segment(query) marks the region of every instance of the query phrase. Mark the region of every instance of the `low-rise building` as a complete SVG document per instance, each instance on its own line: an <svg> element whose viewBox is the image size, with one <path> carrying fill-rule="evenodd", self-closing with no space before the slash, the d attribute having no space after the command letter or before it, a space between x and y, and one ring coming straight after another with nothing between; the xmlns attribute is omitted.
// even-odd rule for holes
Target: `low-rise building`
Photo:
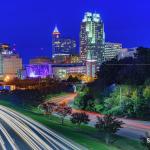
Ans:
<svg viewBox="0 0 150 150"><path fill-rule="evenodd" d="M135 56L136 51L137 53L136 48L124 48L119 52L118 56L118 60L123 59L127 57L131 57L134 58Z"/></svg>
<svg viewBox="0 0 150 150"><path fill-rule="evenodd" d="M110 60L116 57L122 49L122 44L118 43L114 43L106 42L105 44L105 48L103 56L104 56L104 61Z"/></svg>
<svg viewBox="0 0 150 150"><path fill-rule="evenodd" d="M65 64L69 62L70 56L69 54L55 54L53 58L53 63L56 64L63 64L61 63Z"/></svg>
<svg viewBox="0 0 150 150"><path fill-rule="evenodd" d="M38 58L34 58L30 59L29 63L32 64L47 64L51 63L51 59L47 57L36 57Z"/></svg>
<svg viewBox="0 0 150 150"><path fill-rule="evenodd" d="M86 66L85 66L81 64L33 64L31 65L26 65L24 69L20 70L19 76L21 79L30 78L41 78L52 77L60 79L66 79L70 76L69 75L79 74L84 75L86 74Z"/></svg>
<svg viewBox="0 0 150 150"><path fill-rule="evenodd" d="M86 74L86 66L81 64L55 64L57 65L52 65L53 72L53 76L57 78L64 79L68 78L69 75L76 74Z"/></svg>
<svg viewBox="0 0 150 150"><path fill-rule="evenodd" d="M21 70L20 71L19 77L22 79L29 78L42 78L51 77L53 76L51 64L33 64L25 66L25 68Z"/></svg>
<svg viewBox="0 0 150 150"><path fill-rule="evenodd" d="M15 54L11 55L4 55L0 54L0 69L1 79L4 80L5 80L6 77L10 79L12 79L18 76L18 72L21 68L22 70L22 59L18 56L20 55Z"/></svg>

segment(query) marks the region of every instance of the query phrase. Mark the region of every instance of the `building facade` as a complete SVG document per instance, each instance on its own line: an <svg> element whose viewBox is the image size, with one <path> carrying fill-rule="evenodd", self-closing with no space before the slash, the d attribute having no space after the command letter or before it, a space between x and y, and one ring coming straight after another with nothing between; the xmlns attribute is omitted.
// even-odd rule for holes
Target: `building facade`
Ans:
<svg viewBox="0 0 150 150"><path fill-rule="evenodd" d="M22 70L22 60L16 52L15 45L11 46L8 44L2 43L4 44L0 44L0 78L1 80L5 80L7 77L7 82L10 79L12 79L16 77L18 77L18 72L21 68Z"/></svg>
<svg viewBox="0 0 150 150"><path fill-rule="evenodd" d="M0 56L2 57L1 64L2 62L2 70L1 72L4 79L6 77L4 76L9 76L10 79L14 78L18 76L18 72L21 68L22 70L22 59L18 56L20 55L15 54L13 55L4 55Z"/></svg>
<svg viewBox="0 0 150 150"><path fill-rule="evenodd" d="M70 55L65 54L61 55L58 55L53 58L53 63L56 64L73 64L77 63L77 64L81 63L80 57L77 55Z"/></svg>
<svg viewBox="0 0 150 150"><path fill-rule="evenodd" d="M77 63L81 63L80 56L78 55L71 55L70 58L70 63L72 64L73 62L73 64Z"/></svg>
<svg viewBox="0 0 150 150"><path fill-rule="evenodd" d="M137 51L136 49L138 48L124 48L119 52L118 56L118 60L123 59L129 57L130 57L134 58Z"/></svg>
<svg viewBox="0 0 150 150"><path fill-rule="evenodd" d="M30 59L30 64L44 64L51 63L51 62L50 58L44 57L37 57L39 58L34 58Z"/></svg>
<svg viewBox="0 0 150 150"><path fill-rule="evenodd" d="M70 58L70 54L58 54L54 56L53 59L53 63L56 64L64 64L68 63L68 61Z"/></svg>
<svg viewBox="0 0 150 150"><path fill-rule="evenodd" d="M120 43L115 43L105 42L104 58L105 61L110 60L114 58L119 54L122 49L122 44Z"/></svg>
<svg viewBox="0 0 150 150"><path fill-rule="evenodd" d="M3 76L3 57L1 53L0 55L0 78L4 77Z"/></svg>
<svg viewBox="0 0 150 150"><path fill-rule="evenodd" d="M52 56L53 58L58 55L67 54L71 55L76 53L76 50L77 46L76 41L70 38L67 38L61 37L61 33L59 31L57 27L56 26L52 34Z"/></svg>
<svg viewBox="0 0 150 150"><path fill-rule="evenodd" d="M86 73L86 66L81 64L61 64L59 65L52 65L53 71L54 78L55 77L61 79L66 79L70 76L68 75L77 74L81 74L85 75Z"/></svg>
<svg viewBox="0 0 150 150"><path fill-rule="evenodd" d="M96 62L98 68L103 61L104 44L105 40L104 25L104 24L101 18L100 14L87 12L86 14L85 12L84 19L83 19L81 24L80 35L80 51L81 59L83 63L86 63L86 61L88 53L90 53L92 54L92 58L91 59L96 61Z"/></svg>
<svg viewBox="0 0 150 150"><path fill-rule="evenodd" d="M86 66L85 66L81 64L31 64L33 65L29 65L25 66L25 68L21 70L20 71L19 77L22 79L31 78L41 78L52 77L57 78L62 80L65 79L66 79L70 76L68 75L80 74L85 75L86 73Z"/></svg>
<svg viewBox="0 0 150 150"><path fill-rule="evenodd" d="M2 43L0 43L0 54L5 55L10 55L15 53L14 49L8 44Z"/></svg>
<svg viewBox="0 0 150 150"><path fill-rule="evenodd" d="M51 64L31 64L33 65L28 65L24 68L26 68L26 76L30 78L45 78L49 76L50 77L52 77L53 76L52 71L52 69ZM23 73L25 73L24 70Z"/></svg>
<svg viewBox="0 0 150 150"><path fill-rule="evenodd" d="M59 53L60 49L60 32L58 30L57 26L56 26L52 34L52 57L54 58L55 55Z"/></svg>
<svg viewBox="0 0 150 150"><path fill-rule="evenodd" d="M97 61L93 56L93 55L92 51L88 51L86 61L86 74L88 77L95 78L96 77L97 67Z"/></svg>

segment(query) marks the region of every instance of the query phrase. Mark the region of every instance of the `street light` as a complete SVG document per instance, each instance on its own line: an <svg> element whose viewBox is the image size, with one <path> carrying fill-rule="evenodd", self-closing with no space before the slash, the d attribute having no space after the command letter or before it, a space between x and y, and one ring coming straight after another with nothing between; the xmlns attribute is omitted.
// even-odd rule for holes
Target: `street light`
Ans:
<svg viewBox="0 0 150 150"><path fill-rule="evenodd" d="M8 75L4 78L4 82L9 82L10 81L10 77Z"/></svg>

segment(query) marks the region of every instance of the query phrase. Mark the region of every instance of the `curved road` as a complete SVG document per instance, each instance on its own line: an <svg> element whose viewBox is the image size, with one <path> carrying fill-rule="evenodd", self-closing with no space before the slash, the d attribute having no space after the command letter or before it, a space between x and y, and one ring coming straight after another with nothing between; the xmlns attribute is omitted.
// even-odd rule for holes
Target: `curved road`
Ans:
<svg viewBox="0 0 150 150"><path fill-rule="evenodd" d="M117 118L121 120L126 124L124 124L124 128L120 129L117 134L121 136L127 137L127 138L139 140L141 136L145 136L145 132L148 132L150 135L150 121L146 121L134 120L131 119ZM73 94L69 94L65 96L54 98L51 100L50 101L58 103L65 103L69 105L71 105L72 102L73 104L74 99L77 94L75 93ZM83 112L89 115L90 120L91 120L89 124L90 126L94 126L97 120L97 116L101 117L104 115L100 115L102 114L86 111L74 109L73 108L73 112Z"/></svg>
<svg viewBox="0 0 150 150"><path fill-rule="evenodd" d="M0 150L80 150L79 146L74 145L70 142L48 129L42 125L25 116L6 107L2 106L0 106Z"/></svg>

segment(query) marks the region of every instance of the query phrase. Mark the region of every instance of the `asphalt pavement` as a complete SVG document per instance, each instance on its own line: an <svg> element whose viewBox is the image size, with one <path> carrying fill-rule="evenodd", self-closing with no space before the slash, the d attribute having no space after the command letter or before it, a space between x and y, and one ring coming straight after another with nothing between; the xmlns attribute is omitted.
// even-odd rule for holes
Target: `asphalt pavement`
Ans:
<svg viewBox="0 0 150 150"><path fill-rule="evenodd" d="M81 148L75 144L62 137L39 123L13 110L3 106L0 106L0 150L81 150Z"/></svg>

